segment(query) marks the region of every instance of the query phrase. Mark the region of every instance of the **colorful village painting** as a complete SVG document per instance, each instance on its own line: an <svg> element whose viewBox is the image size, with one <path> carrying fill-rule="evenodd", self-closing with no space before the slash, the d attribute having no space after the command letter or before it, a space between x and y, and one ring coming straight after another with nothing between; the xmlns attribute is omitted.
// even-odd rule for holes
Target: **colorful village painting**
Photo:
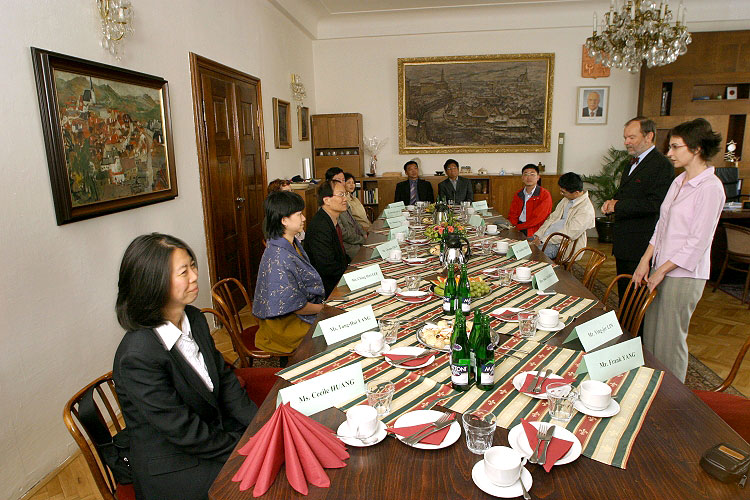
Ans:
<svg viewBox="0 0 750 500"><path fill-rule="evenodd" d="M148 193L171 189L164 132L162 93L159 89L55 70L54 79L59 110L60 124L72 206L77 207Z"/></svg>

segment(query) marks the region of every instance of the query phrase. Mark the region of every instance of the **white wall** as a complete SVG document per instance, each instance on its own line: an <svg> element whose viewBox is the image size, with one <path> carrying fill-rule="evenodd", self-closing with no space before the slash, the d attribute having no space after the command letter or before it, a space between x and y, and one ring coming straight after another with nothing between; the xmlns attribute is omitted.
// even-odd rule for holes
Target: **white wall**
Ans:
<svg viewBox="0 0 750 500"><path fill-rule="evenodd" d="M0 377L0 498L17 498L77 449L62 422L61 409L69 397L87 382L111 369L113 353L123 333L113 314L119 262L126 245L137 235L155 230L181 236L197 253L201 271L199 305L209 305L210 299L190 82L189 57L191 51L262 79L264 117L269 179L300 173L302 156L309 156L309 142L299 143L294 125L292 150L273 149L272 97L291 101L289 74L300 73L309 91L308 105L315 111L311 39L265 0L225 0L220 3L191 0L176 2L134 2L137 29L120 64L98 47L98 28L92 0L49 1L31 0L14 3L0 19L0 59L3 63L2 96L0 100L0 141L2 181L0 185L0 260L2 267ZM179 193L175 200L62 226L56 226L30 50L33 46L160 76L169 81L175 156Z"/></svg>

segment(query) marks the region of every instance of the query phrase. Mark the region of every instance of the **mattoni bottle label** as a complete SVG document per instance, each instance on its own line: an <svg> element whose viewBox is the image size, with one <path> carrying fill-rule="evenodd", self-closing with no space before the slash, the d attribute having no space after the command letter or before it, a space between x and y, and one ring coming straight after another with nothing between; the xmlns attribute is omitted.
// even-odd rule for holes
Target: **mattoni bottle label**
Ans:
<svg viewBox="0 0 750 500"><path fill-rule="evenodd" d="M451 364L451 382L456 385L463 386L469 386L469 363L466 362L469 360L460 360L458 364Z"/></svg>

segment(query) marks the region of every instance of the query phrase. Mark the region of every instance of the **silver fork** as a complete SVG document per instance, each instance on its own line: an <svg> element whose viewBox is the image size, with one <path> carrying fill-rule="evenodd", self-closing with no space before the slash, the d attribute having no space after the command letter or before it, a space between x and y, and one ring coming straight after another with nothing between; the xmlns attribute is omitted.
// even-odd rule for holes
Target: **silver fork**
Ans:
<svg viewBox="0 0 750 500"><path fill-rule="evenodd" d="M540 423L540 424L537 430L537 444L533 454L532 455L529 460L530 463L538 463L539 454L538 456L540 446L543 441L545 436L548 431L548 424L544 423Z"/></svg>
<svg viewBox="0 0 750 500"><path fill-rule="evenodd" d="M407 437L402 440L405 444L414 445L432 432L440 429L447 425L452 424L453 412L449 412L443 414L439 419L432 423L432 425L413 434Z"/></svg>
<svg viewBox="0 0 750 500"><path fill-rule="evenodd" d="M553 373L551 369L545 369L541 379L539 381L537 385L533 390L532 392L536 394L541 393L544 386L544 383L551 374Z"/></svg>
<svg viewBox="0 0 750 500"><path fill-rule="evenodd" d="M555 425L551 425L546 433L544 438L545 446L541 456L539 457L538 464L543 465L546 463L547 451L555 430Z"/></svg>

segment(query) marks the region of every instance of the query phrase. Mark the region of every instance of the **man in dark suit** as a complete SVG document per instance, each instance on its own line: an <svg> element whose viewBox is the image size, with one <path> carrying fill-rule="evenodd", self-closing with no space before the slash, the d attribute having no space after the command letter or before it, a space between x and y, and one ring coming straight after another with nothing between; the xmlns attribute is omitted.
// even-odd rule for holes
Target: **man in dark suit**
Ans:
<svg viewBox="0 0 750 500"><path fill-rule="evenodd" d="M413 205L418 201L426 201L430 203L434 202L434 195L432 185L427 181L419 179L419 166L415 160L411 160L405 163L403 168L409 180L400 182L396 185L395 192L394 202L402 201L406 205Z"/></svg>
<svg viewBox="0 0 750 500"><path fill-rule="evenodd" d="M603 113L603 109L599 104L601 99L599 93L595 91L590 91L587 97L587 107L582 108L582 117L601 117Z"/></svg>
<svg viewBox="0 0 750 500"><path fill-rule="evenodd" d="M459 166L457 161L453 159L448 159L444 165L444 170L449 178L439 183L438 188L438 196L443 197L447 200L452 200L456 203L467 201L473 202L473 189L471 183L468 179L458 176Z"/></svg>
<svg viewBox="0 0 750 500"><path fill-rule="evenodd" d="M325 291L325 296L328 297L343 275L350 261L344 249L343 233L338 222L339 216L347 210L347 204L346 193L344 185L336 180L322 182L317 191L318 201L320 208L307 226L306 236L303 245L312 265L321 277Z"/></svg>
<svg viewBox="0 0 750 500"><path fill-rule="evenodd" d="M653 146L656 126L653 121L644 117L636 117L626 123L624 131L624 143L628 152L632 157L630 167L623 172L619 187L613 199L606 201L601 208L603 214L614 214L615 220L613 231L613 254L616 259L617 274L633 274L643 254L646 250L659 216L659 209L674 177L674 169L670 161ZM623 296L627 283L622 280L618 287L620 297Z"/></svg>

